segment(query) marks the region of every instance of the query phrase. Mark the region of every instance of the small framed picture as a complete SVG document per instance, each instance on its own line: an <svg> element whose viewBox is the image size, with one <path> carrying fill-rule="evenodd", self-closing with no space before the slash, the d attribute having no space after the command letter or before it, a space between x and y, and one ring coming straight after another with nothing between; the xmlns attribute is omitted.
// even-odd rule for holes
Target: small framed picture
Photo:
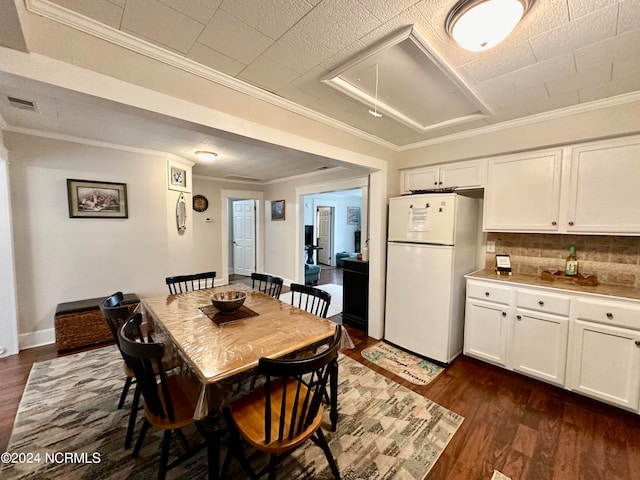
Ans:
<svg viewBox="0 0 640 480"><path fill-rule="evenodd" d="M69 218L128 218L127 185L124 183L104 182L88 180L67 179L67 186L69 213Z"/></svg>
<svg viewBox="0 0 640 480"><path fill-rule="evenodd" d="M271 201L271 220L285 220L285 200Z"/></svg>
<svg viewBox="0 0 640 480"><path fill-rule="evenodd" d="M190 192L191 188L191 175L190 168L186 165L170 159L167 162L168 189L184 192Z"/></svg>
<svg viewBox="0 0 640 480"><path fill-rule="evenodd" d="M496 254L496 272L499 274L504 273L511 274L512 272L511 264L510 260L510 256L505 254Z"/></svg>
<svg viewBox="0 0 640 480"><path fill-rule="evenodd" d="M360 224L360 208L358 207L347 207L347 224L358 225Z"/></svg>

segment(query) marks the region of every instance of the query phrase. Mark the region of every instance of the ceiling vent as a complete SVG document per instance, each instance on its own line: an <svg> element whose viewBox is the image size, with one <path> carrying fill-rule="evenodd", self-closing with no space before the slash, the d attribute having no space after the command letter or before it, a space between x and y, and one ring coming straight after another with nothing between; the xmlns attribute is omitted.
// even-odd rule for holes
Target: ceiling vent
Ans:
<svg viewBox="0 0 640 480"><path fill-rule="evenodd" d="M38 110L35 102L15 97L7 96L7 100L12 107L23 110L27 110L37 112Z"/></svg>
<svg viewBox="0 0 640 480"><path fill-rule="evenodd" d="M230 180L240 181L247 182L262 182L263 180L264 179L249 177L238 175L225 175L223 178Z"/></svg>

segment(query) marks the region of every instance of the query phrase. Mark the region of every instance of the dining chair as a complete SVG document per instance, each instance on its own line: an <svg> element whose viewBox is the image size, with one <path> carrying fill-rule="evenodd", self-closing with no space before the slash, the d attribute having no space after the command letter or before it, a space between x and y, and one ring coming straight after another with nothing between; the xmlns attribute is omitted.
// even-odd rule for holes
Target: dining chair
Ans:
<svg viewBox="0 0 640 480"><path fill-rule="evenodd" d="M337 361L342 329L337 328L329 347L314 356L290 359L278 359L260 358L258 368L259 374L266 376L264 385L237 400L224 409L231 432L229 448L222 469L222 479L226 476L232 457L236 457L249 477L254 480L269 472L269 480L274 480L277 466L296 449L310 439L323 450L334 477L339 480L340 474L321 427L324 408L322 402L322 394L330 376L330 364ZM256 450L270 455L269 462L260 472L256 473L244 452L243 440ZM310 374L313 382L307 381Z"/></svg>
<svg viewBox="0 0 640 480"><path fill-rule="evenodd" d="M131 316L131 312L130 308L122 303L124 297L122 292L117 292L102 301L99 306L101 313L106 320L113 335L116 344L123 358L123 369L126 377L119 401L118 405L118 409L122 409L131 385L136 383L133 400L132 401L128 427L125 442L125 448L129 448L131 445L134 428L138 410L140 393L135 379L135 375L132 366L122 352L119 339L119 330L126 320Z"/></svg>
<svg viewBox="0 0 640 480"><path fill-rule="evenodd" d="M291 304L294 306L326 319L331 300L331 295L327 292L316 287L294 283L290 284L291 296Z"/></svg>
<svg viewBox="0 0 640 480"><path fill-rule="evenodd" d="M171 294L183 293L191 291L214 287L214 281L216 276L216 272L202 272L204 273L167 277L165 280Z"/></svg>
<svg viewBox="0 0 640 480"><path fill-rule="evenodd" d="M207 434L200 422L193 420L201 385L196 379L177 374L166 374L162 367L162 361L165 351L163 343L155 343L150 339L144 337L141 332L142 314L136 313L125 322L119 332L120 342L123 354L134 370L140 390L144 399L145 418L131 458L137 458L148 430L151 426L163 431L158 478L164 479L168 470L186 460L207 446ZM205 440L192 449L181 429L194 423ZM185 452L172 462L168 462L172 435L174 431Z"/></svg>
<svg viewBox="0 0 640 480"><path fill-rule="evenodd" d="M251 274L252 284L252 288L275 298L279 298L283 285L283 278L272 276L267 274L257 273L255 272Z"/></svg>

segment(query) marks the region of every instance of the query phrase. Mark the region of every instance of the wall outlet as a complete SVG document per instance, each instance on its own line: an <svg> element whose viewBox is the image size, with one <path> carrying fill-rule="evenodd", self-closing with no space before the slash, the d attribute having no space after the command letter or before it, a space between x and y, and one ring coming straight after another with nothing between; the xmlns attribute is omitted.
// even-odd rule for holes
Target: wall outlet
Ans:
<svg viewBox="0 0 640 480"><path fill-rule="evenodd" d="M486 252L490 253L494 253L495 251L495 241L487 241L486 250Z"/></svg>

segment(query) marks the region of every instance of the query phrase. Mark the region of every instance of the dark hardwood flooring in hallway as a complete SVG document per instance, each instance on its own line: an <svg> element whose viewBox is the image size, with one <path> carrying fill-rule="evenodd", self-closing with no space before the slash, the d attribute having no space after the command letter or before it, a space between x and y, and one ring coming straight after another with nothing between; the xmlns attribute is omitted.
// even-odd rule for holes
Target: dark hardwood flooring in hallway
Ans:
<svg viewBox="0 0 640 480"><path fill-rule="evenodd" d="M459 357L428 386L416 386L363 359L359 352L377 341L360 331L346 326L356 348L343 353L416 392L465 417L464 422L428 475L426 480L490 480L494 469L516 480L630 480L638 477L640 470L640 416L583 397L464 356ZM0 451L5 451L17 409L32 364L59 356L54 345L22 351L19 355L0 359L3 387L0 391ZM330 273L330 269L325 269L332 280L320 280L325 283L338 283L341 272ZM339 315L331 319L340 323Z"/></svg>

